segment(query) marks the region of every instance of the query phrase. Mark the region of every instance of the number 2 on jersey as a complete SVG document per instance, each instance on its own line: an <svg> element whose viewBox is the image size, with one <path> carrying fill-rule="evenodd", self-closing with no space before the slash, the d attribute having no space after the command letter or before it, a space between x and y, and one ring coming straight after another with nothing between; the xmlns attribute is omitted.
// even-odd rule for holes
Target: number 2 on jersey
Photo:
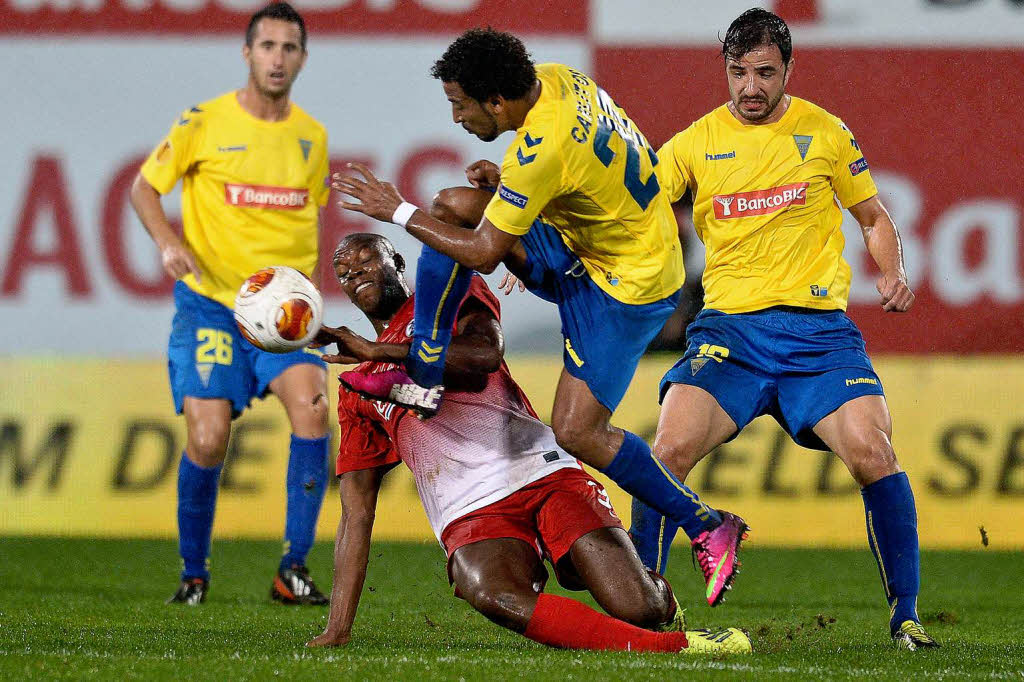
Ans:
<svg viewBox="0 0 1024 682"><path fill-rule="evenodd" d="M626 145L626 160L624 174L624 184L626 189L642 210L646 210L651 201L660 191L660 186L653 169L658 163L657 155L650 148L645 147L652 164L652 171L647 181L642 181L641 174L640 152L636 141L619 135ZM609 142L613 133L619 132L605 120L599 120L595 133L593 143L593 151L604 166L608 168L616 154L609 146Z"/></svg>

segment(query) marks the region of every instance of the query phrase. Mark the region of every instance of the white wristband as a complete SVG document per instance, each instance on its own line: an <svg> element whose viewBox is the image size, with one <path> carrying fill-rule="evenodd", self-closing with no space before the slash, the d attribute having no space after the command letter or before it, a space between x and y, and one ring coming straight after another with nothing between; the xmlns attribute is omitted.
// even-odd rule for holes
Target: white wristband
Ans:
<svg viewBox="0 0 1024 682"><path fill-rule="evenodd" d="M391 222L404 228L411 217L418 209L417 205L407 202L403 202L395 211L391 219Z"/></svg>

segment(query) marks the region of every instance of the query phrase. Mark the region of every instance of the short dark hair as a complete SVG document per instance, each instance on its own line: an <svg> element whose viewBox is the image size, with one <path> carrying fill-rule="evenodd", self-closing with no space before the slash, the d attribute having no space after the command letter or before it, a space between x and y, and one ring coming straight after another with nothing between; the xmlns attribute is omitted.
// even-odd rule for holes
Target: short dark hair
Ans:
<svg viewBox="0 0 1024 682"><path fill-rule="evenodd" d="M761 8L753 8L744 12L731 23L722 42L722 53L725 59L739 60L747 53L761 46L774 44L779 48L784 66L788 64L792 55L792 41L789 28L783 19L771 12Z"/></svg>
<svg viewBox="0 0 1024 682"><path fill-rule="evenodd" d="M491 27L470 29L457 38L446 50L440 59L436 61L431 70L431 76L447 83L457 83L468 96L481 102L496 95L512 100L525 97L536 81L536 73L533 62L523 43L514 35L493 30Z"/></svg>
<svg viewBox="0 0 1024 682"><path fill-rule="evenodd" d="M350 233L340 240L332 256L332 264L336 263L342 253L353 248L368 246L376 248L383 256L401 260L401 255L397 253L392 243L385 236L375 233ZM398 268L401 272L404 268L404 259L401 267Z"/></svg>
<svg viewBox="0 0 1024 682"><path fill-rule="evenodd" d="M265 18L279 20L297 24L300 30L300 40L302 49L306 51L307 39L307 34L304 21L300 14L287 2L273 2L255 13L251 18L246 31L246 46L252 47L258 22Z"/></svg>

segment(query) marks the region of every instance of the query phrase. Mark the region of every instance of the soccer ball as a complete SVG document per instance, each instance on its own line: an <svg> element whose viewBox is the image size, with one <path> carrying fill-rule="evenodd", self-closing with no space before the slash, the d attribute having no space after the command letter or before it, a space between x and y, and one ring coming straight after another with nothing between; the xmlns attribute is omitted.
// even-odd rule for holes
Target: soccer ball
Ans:
<svg viewBox="0 0 1024 682"><path fill-rule="evenodd" d="M235 321L241 333L250 343L263 350L275 353L286 353L303 348L313 340L323 323L323 302L321 294L307 276L295 269L287 266L270 266L255 273L243 283L235 299L234 310Z"/></svg>

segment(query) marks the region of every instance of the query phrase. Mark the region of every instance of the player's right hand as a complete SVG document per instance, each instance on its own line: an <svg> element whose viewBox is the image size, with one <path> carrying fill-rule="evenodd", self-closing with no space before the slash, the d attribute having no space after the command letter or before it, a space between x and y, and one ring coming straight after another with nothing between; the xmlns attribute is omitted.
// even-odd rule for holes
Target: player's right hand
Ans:
<svg viewBox="0 0 1024 682"><path fill-rule="evenodd" d="M175 279L179 279L190 272L194 275L197 281L201 278L200 272L193 255L183 243L176 241L161 248L161 259L165 272Z"/></svg>
<svg viewBox="0 0 1024 682"><path fill-rule="evenodd" d="M510 295L518 283L519 292L527 291L525 284L510 272L506 272L498 286L500 289L504 290L505 295Z"/></svg>
<svg viewBox="0 0 1024 682"><path fill-rule="evenodd" d="M500 181L500 170L498 166L492 162L487 160L480 160L467 167L465 171L467 179L472 186L479 189L497 189Z"/></svg>

